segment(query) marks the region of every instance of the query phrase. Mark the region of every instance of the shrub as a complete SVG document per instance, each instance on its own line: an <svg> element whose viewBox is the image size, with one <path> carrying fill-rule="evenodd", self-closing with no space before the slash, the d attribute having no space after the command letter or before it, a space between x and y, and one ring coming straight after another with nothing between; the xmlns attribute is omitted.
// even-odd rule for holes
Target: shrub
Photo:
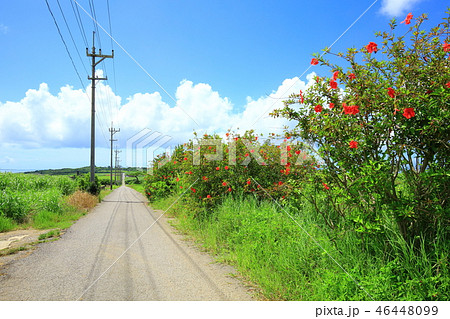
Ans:
<svg viewBox="0 0 450 319"><path fill-rule="evenodd" d="M86 175L79 176L77 180L78 184L78 188L83 191L85 191L91 194L96 196L100 194L101 189L101 185L97 176L95 176L94 182L90 182L90 174L84 174Z"/></svg>
<svg viewBox="0 0 450 319"><path fill-rule="evenodd" d="M430 239L434 238L439 225L448 222L449 217L450 181L448 155L450 132L450 79L448 71L450 62L445 44L450 41L448 34L450 16L441 24L427 32L420 29L427 16L423 15L408 29L409 41L404 36L396 37L394 33L398 25L394 19L391 24L391 32L377 33L379 47L374 43L359 50L350 48L346 54L336 53L348 68L330 62L323 56L317 56L317 60L330 69L330 77L317 76L316 82L304 95L294 94L285 104L285 108L274 111L273 116L281 116L296 122L296 127L290 134L317 146L317 153L324 162L323 169L314 182L327 185L326 191L336 211L354 225L355 230L364 233L383 232L383 211L389 211L395 219L404 238L412 242L416 236L425 236ZM342 91L329 84L340 82ZM331 106L318 109L316 105Z"/></svg>

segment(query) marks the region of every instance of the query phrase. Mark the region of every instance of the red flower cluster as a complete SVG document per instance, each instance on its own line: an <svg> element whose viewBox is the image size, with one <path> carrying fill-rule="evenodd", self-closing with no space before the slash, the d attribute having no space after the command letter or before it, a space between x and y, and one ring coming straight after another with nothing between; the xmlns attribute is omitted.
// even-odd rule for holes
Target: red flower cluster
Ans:
<svg viewBox="0 0 450 319"><path fill-rule="evenodd" d="M337 82L335 80L331 79L330 81L330 85L331 89L337 89Z"/></svg>
<svg viewBox="0 0 450 319"><path fill-rule="evenodd" d="M325 183L322 182L323 185L326 190L329 190L329 186Z"/></svg>
<svg viewBox="0 0 450 319"><path fill-rule="evenodd" d="M329 103L329 108L332 109L334 108L335 104L333 103Z"/></svg>
<svg viewBox="0 0 450 319"><path fill-rule="evenodd" d="M354 73L350 73L348 76L348 77L350 80L354 80L356 77Z"/></svg>
<svg viewBox="0 0 450 319"><path fill-rule="evenodd" d="M358 147L358 142L353 140L349 142L349 144L350 148L354 148L357 149Z"/></svg>
<svg viewBox="0 0 450 319"><path fill-rule="evenodd" d="M404 21L400 22L403 23L405 23L407 25L411 23L411 20L413 17L412 13L409 13L406 17Z"/></svg>
<svg viewBox="0 0 450 319"><path fill-rule="evenodd" d="M311 64L312 65L317 65L319 63L318 60L319 59L313 58L312 57Z"/></svg>
<svg viewBox="0 0 450 319"><path fill-rule="evenodd" d="M321 105L316 105L314 109L315 111L315 112L319 113L322 112L322 108L323 109Z"/></svg>
<svg viewBox="0 0 450 319"><path fill-rule="evenodd" d="M409 119L415 116L414 108L405 108L404 111L403 116L407 118L408 119Z"/></svg>
<svg viewBox="0 0 450 319"><path fill-rule="evenodd" d="M304 101L303 92L300 90L300 103L302 103L303 105Z"/></svg>
<svg viewBox="0 0 450 319"><path fill-rule="evenodd" d="M394 98L396 94L395 90L393 88L389 87L388 90L388 95L392 98Z"/></svg>
<svg viewBox="0 0 450 319"><path fill-rule="evenodd" d="M370 53L374 52L376 53L378 51L377 44L373 42L369 42L369 43L366 47L366 48L369 54Z"/></svg>
<svg viewBox="0 0 450 319"><path fill-rule="evenodd" d="M443 50L446 52L450 52L450 43L448 43L444 42L443 45Z"/></svg>
<svg viewBox="0 0 450 319"><path fill-rule="evenodd" d="M332 79L334 81L338 78L339 74L339 71L335 71L333 74Z"/></svg>
<svg viewBox="0 0 450 319"><path fill-rule="evenodd" d="M359 113L359 106L355 105L346 105L345 101L343 104L344 112L346 114L348 114L357 115L355 114Z"/></svg>

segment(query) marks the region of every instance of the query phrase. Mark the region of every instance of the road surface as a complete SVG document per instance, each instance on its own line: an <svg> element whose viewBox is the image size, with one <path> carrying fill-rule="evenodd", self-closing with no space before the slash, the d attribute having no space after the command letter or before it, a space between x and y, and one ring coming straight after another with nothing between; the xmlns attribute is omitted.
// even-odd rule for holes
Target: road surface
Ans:
<svg viewBox="0 0 450 319"><path fill-rule="evenodd" d="M145 197L132 189L122 186L110 194L91 212L76 223L57 241L41 244L32 254L9 264L0 273L0 300L199 300L252 300L249 292L239 281L232 276L233 268L214 262L210 256L199 251L175 233L164 216L158 219L162 213L154 211L148 206Z"/></svg>

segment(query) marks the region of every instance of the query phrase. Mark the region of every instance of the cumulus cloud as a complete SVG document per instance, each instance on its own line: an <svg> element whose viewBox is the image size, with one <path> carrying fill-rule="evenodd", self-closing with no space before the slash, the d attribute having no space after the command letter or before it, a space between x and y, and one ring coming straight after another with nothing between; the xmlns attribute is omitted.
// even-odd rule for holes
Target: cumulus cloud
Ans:
<svg viewBox="0 0 450 319"><path fill-rule="evenodd" d="M390 17L398 16L407 13L407 11L411 10L416 4L422 1L423 0L383 0L382 3L380 12Z"/></svg>
<svg viewBox="0 0 450 319"><path fill-rule="evenodd" d="M89 135L85 127L90 115L89 110L89 100L86 94L81 90L74 90L69 86L62 87L59 93L55 96L50 93L47 84L42 83L38 89L31 89L27 91L24 98L18 102L12 102L0 103L0 143L5 143L22 145L28 147L40 147L44 146L61 147L68 145L72 145L76 147L83 145L82 140L88 137Z"/></svg>
<svg viewBox="0 0 450 319"><path fill-rule="evenodd" d="M206 132L223 134L230 129L239 133L252 128L257 133L266 134L270 132L281 133L283 126L290 124L284 119L275 119L269 116L270 111L283 106L282 101L292 93L306 88L312 81L313 75L309 75L306 83L297 78L285 79L278 88L269 94L256 98L248 97L245 105L239 108L242 112L237 112L235 106L227 97L223 97L208 84L204 83L195 84L188 80L181 81L175 93L176 103L171 107L163 98L159 92L147 93L137 93L125 99L115 95L111 88L101 82L97 84L96 100L97 108L97 146L108 147L109 134L108 129L110 122L114 120L114 126L122 130L116 135L122 148L127 140L145 128L173 137L172 143L177 144L182 143L192 138L194 130L201 134ZM47 84L43 83L36 89L27 90L24 98L17 102L0 102L0 145L17 145L30 148L62 148L66 147L77 148L89 147L90 139L90 90L76 90L69 86L62 87L56 95L51 94Z"/></svg>

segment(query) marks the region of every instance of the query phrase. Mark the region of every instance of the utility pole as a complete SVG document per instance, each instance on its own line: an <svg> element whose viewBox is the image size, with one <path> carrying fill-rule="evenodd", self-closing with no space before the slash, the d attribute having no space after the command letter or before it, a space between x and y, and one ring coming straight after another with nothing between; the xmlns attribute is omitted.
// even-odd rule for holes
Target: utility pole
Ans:
<svg viewBox="0 0 450 319"><path fill-rule="evenodd" d="M106 58L114 58L114 49L111 55L102 55L101 49L99 49L99 54L96 54L94 41L95 31L93 33L93 44L92 51L90 54L87 47L86 49L86 53L88 57L92 57L92 76L88 76L88 79L92 81L91 87L92 91L91 102L91 143L90 166L90 181L91 183L95 181L95 80L107 80L107 78L100 78L95 76L95 67ZM97 57L102 59L96 61Z"/></svg>
<svg viewBox="0 0 450 319"><path fill-rule="evenodd" d="M120 129L116 130L113 126L113 123L111 123L111 127L109 130L109 131L111 134L111 139L110 137L111 144L111 148L110 167L110 188L112 191L113 187L113 181L112 183L113 177L113 142L118 140L114 139L113 140L113 135L118 132L120 132Z"/></svg>
<svg viewBox="0 0 450 319"><path fill-rule="evenodd" d="M119 155L117 154L121 153L121 151L116 149L115 152L115 182L117 179L117 171L119 167L119 165L118 167L120 161L119 160Z"/></svg>

